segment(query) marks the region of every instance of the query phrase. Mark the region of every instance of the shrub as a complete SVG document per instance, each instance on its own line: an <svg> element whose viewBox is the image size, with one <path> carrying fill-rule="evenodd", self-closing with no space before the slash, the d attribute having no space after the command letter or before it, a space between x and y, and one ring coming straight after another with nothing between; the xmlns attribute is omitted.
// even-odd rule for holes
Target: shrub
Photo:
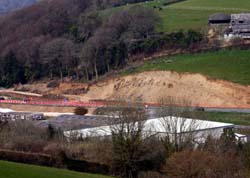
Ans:
<svg viewBox="0 0 250 178"><path fill-rule="evenodd" d="M76 107L74 111L75 114L78 115L84 115L88 113L88 110L86 108L82 107Z"/></svg>
<svg viewBox="0 0 250 178"><path fill-rule="evenodd" d="M160 172L153 171L149 171L147 172L141 172L138 177L141 178L168 178L166 176L159 173Z"/></svg>
<svg viewBox="0 0 250 178"><path fill-rule="evenodd" d="M60 83L57 81L52 81L47 84L47 88L54 88L59 87Z"/></svg>
<svg viewBox="0 0 250 178"><path fill-rule="evenodd" d="M14 122L9 122L9 129L4 132L1 133L1 135L4 134L8 136L7 139L5 135L5 139L3 147L18 151L37 152L41 152L43 148L43 147L46 143L47 142L46 131L45 129L39 128L33 125L32 121L18 120Z"/></svg>
<svg viewBox="0 0 250 178"><path fill-rule="evenodd" d="M17 162L29 164L41 165L46 166L53 166L55 163L56 162L54 158L47 154L33 153L22 152L18 151L4 150L0 150L0 159L3 160Z"/></svg>
<svg viewBox="0 0 250 178"><path fill-rule="evenodd" d="M195 178L237 178L242 177L242 166L236 154L232 152L223 153L219 154L203 151L196 150L194 151L186 151L178 152L174 154L169 158L165 167L164 168L165 173L167 174L169 178L186 178L190 177Z"/></svg>
<svg viewBox="0 0 250 178"><path fill-rule="evenodd" d="M58 94L43 94L42 98L43 96L43 98L52 99L64 99L66 98L62 95Z"/></svg>

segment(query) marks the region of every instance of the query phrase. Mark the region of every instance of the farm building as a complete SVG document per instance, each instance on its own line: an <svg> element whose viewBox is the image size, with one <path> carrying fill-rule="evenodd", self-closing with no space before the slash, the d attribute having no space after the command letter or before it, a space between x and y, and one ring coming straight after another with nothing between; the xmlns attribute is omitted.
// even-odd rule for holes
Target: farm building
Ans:
<svg viewBox="0 0 250 178"><path fill-rule="evenodd" d="M0 113L4 113L15 112L13 110L5 108L0 108Z"/></svg>
<svg viewBox="0 0 250 178"><path fill-rule="evenodd" d="M90 115L83 115L85 116L79 115L70 115L65 114L61 115L52 119L47 120L43 120L36 123L37 126L42 127L48 127L49 125L55 128L62 130L67 130L83 128L87 128L96 127L104 125L107 121L108 116Z"/></svg>
<svg viewBox="0 0 250 178"><path fill-rule="evenodd" d="M0 121L7 121L12 120L10 121L21 120L42 120L44 117L45 116L41 113L36 113L20 112L0 112Z"/></svg>
<svg viewBox="0 0 250 178"><path fill-rule="evenodd" d="M215 14L214 14L210 16L209 17L209 24L212 25L218 25L225 24L229 24L231 20L231 16L227 14L219 13Z"/></svg>
<svg viewBox="0 0 250 178"><path fill-rule="evenodd" d="M221 13L210 15L208 21L210 26L215 27L222 27L224 28L225 38L239 37L245 39L249 39L250 37L250 13L246 13L234 14L229 15Z"/></svg>
<svg viewBox="0 0 250 178"><path fill-rule="evenodd" d="M231 17L230 27L229 27L231 30L232 31L231 34L234 35L244 38L250 38L250 13L244 13L240 14L232 14Z"/></svg>
<svg viewBox="0 0 250 178"><path fill-rule="evenodd" d="M176 117L164 117L158 118L146 120L143 124L144 124L143 129L143 134L146 136L158 136L160 137L166 135L170 136L179 135L188 135L193 134L195 142L200 142L205 140L209 135L215 138L219 138L226 128L231 130L235 128L233 124L214 122L202 120L196 120L188 118ZM64 135L69 138L73 136L74 137L82 138L91 137L101 137L110 136L112 132L111 128L115 127L119 127L119 124L114 126L103 126L91 128L86 128L78 130L64 131Z"/></svg>

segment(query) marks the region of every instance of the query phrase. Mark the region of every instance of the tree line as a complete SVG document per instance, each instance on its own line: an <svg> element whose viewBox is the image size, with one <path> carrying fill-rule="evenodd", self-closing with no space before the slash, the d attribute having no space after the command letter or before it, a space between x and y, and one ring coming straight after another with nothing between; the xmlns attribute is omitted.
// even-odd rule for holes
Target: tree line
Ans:
<svg viewBox="0 0 250 178"><path fill-rule="evenodd" d="M157 12L153 9L140 6L134 6L105 16L101 10L107 8L122 5L128 3L142 2L142 0L115 1L109 0L96 0L92 1L82 0L75 0L71 1L63 0L55 0L51 1L43 1L35 5L0 18L0 63L2 67L0 71L1 76L0 85L8 87L18 83L25 83L44 78L59 78L70 77L71 79L87 81L100 78L99 76L111 71L121 68L127 63L130 56L140 53L151 53L164 48L176 46L181 47L188 46L194 43L202 41L202 35L196 31L182 32L182 31L170 34L165 34L157 33L157 28L160 28L161 20Z"/></svg>

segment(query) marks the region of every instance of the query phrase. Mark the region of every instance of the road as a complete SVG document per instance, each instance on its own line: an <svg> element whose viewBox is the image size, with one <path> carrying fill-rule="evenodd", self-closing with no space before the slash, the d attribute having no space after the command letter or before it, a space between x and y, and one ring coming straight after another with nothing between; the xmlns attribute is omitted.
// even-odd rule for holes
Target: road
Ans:
<svg viewBox="0 0 250 178"><path fill-rule="evenodd" d="M52 106L71 107L78 107L97 108L109 106L115 107L120 105L116 103L112 105L111 105L104 101L81 102L75 101L62 101L64 100L58 101L36 101L38 100L32 101L12 100L0 100L0 103L7 104L29 105L48 106ZM230 107L232 108L222 107L204 107L200 106L202 107L186 107L188 108L195 111L195 110L209 112L225 112L250 113L250 108L238 108ZM143 103L138 105L138 107L142 107L147 109L149 113L153 114L153 115L161 108L159 104L147 103ZM177 106L175 107L183 108L185 108L181 106Z"/></svg>
<svg viewBox="0 0 250 178"><path fill-rule="evenodd" d="M25 101L21 100L0 100L0 103L5 104L12 104L25 105L29 105L46 106L53 106L70 107L89 107L93 108L104 107L105 105L105 103L103 102L87 102L69 101L65 101L61 100L59 101L45 101L29 100Z"/></svg>
<svg viewBox="0 0 250 178"><path fill-rule="evenodd" d="M185 107L187 108L194 111L198 111L211 112L222 112L237 113L250 113L250 108L236 108L230 107L232 108L222 107ZM152 110L156 110L161 108L159 107L150 107L147 109ZM179 107L182 108L184 107Z"/></svg>
<svg viewBox="0 0 250 178"><path fill-rule="evenodd" d="M250 108L204 108L204 111L209 112L228 112L243 113L250 113Z"/></svg>

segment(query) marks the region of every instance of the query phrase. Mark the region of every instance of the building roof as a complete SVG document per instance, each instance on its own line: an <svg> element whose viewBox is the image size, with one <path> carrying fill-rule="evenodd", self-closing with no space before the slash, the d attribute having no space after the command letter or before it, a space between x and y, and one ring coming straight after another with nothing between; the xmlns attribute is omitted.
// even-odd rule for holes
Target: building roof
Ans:
<svg viewBox="0 0 250 178"><path fill-rule="evenodd" d="M101 126L106 124L107 122L107 116L89 115L83 115L85 116L79 115L68 115L64 114L62 115L61 115L52 119L41 121L37 123L37 126L43 127L47 127L50 125L56 128L64 130L78 129L81 128L89 128Z"/></svg>
<svg viewBox="0 0 250 178"><path fill-rule="evenodd" d="M250 21L250 13L242 13L238 14L231 14L231 20L233 21L235 20L242 21L240 20L245 21Z"/></svg>
<svg viewBox="0 0 250 178"><path fill-rule="evenodd" d="M250 26L250 13L243 13L241 14L232 14L231 17L231 24L230 24L233 34L240 34L241 36L249 38Z"/></svg>
<svg viewBox="0 0 250 178"><path fill-rule="evenodd" d="M0 108L0 113L6 113L13 112L13 110L5 108Z"/></svg>
<svg viewBox="0 0 250 178"><path fill-rule="evenodd" d="M168 117L170 116L162 118L150 119L145 121L143 130L145 133L149 133L153 135L159 133L166 133L170 134L177 133L182 133L198 131L205 130L209 130L219 128L231 128L235 126L232 124L216 122L207 121L203 120L196 120L188 118L176 117ZM84 137L107 136L111 135L111 127L119 127L119 125L115 125L113 126L102 126L98 127L81 129L77 130L65 131L64 134L66 137L70 137L73 135L79 137Z"/></svg>
<svg viewBox="0 0 250 178"><path fill-rule="evenodd" d="M213 21L226 21L230 22L231 18L231 16L227 14L219 13L217 13L209 16L209 20L210 22Z"/></svg>

